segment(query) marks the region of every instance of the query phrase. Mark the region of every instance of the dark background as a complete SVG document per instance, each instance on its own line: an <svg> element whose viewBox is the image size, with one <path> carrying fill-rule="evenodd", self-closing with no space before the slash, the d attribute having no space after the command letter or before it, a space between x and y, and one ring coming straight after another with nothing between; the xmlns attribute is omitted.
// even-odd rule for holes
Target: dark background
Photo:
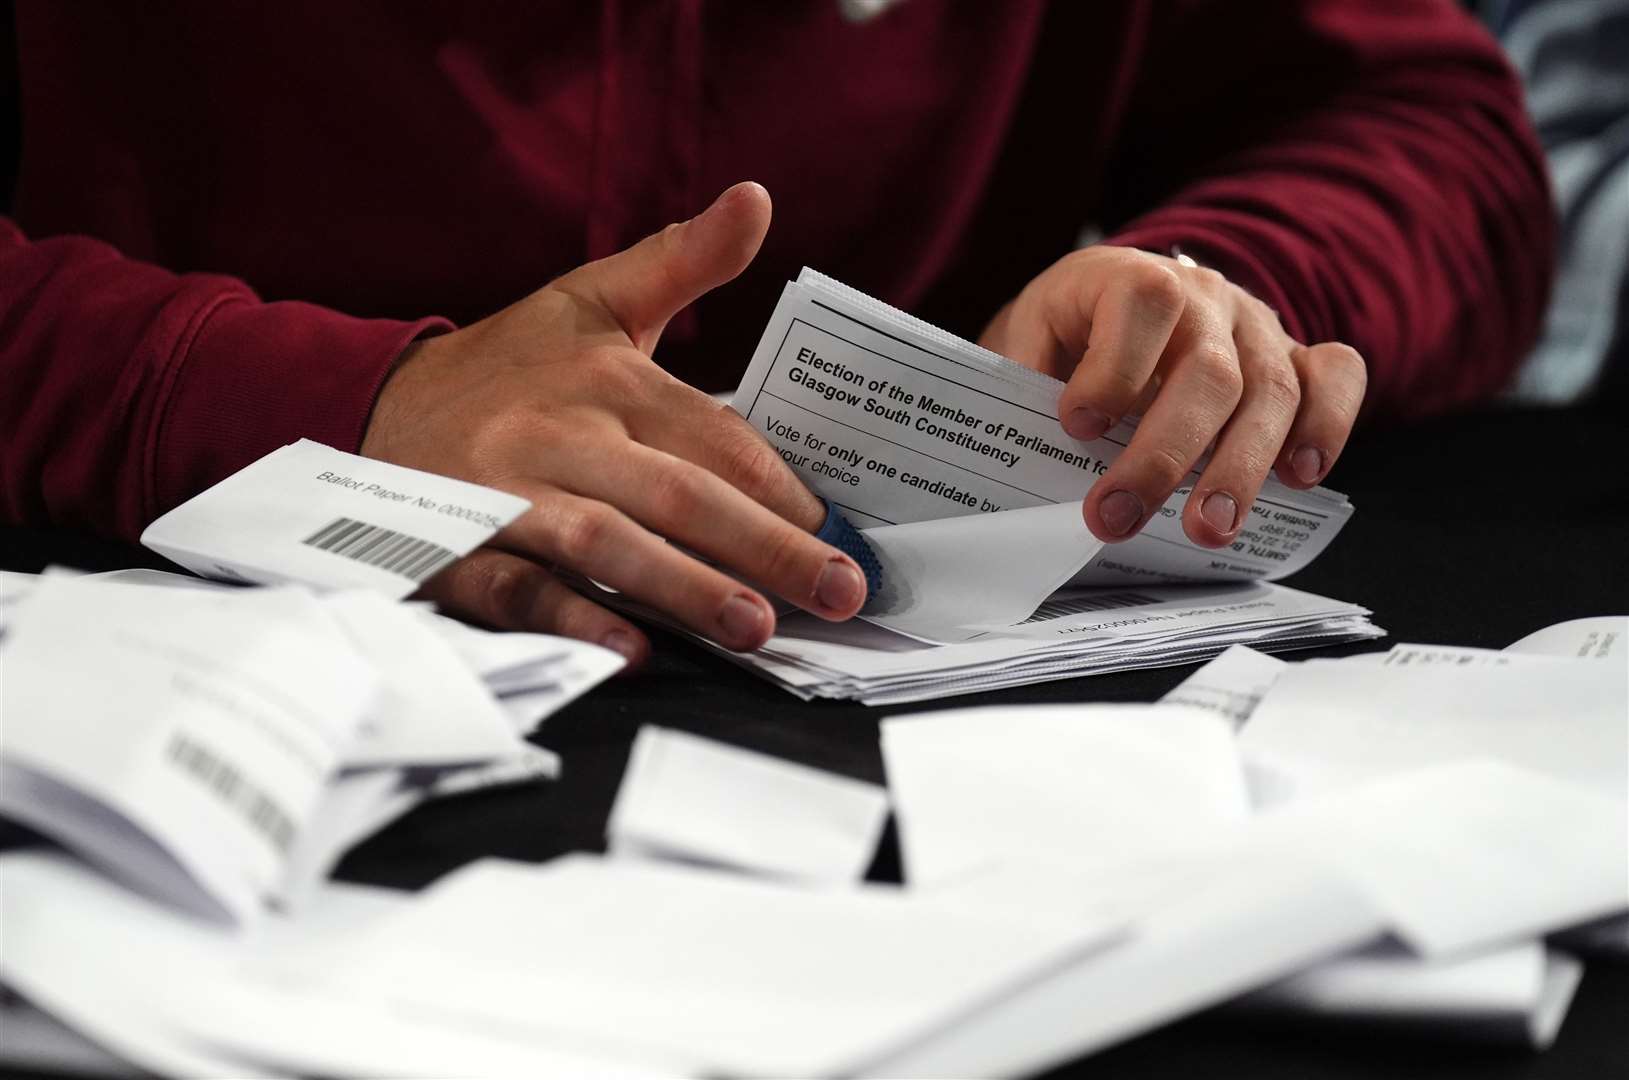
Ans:
<svg viewBox="0 0 1629 1080"><path fill-rule="evenodd" d="M0 205L9 213L14 192L20 147L20 124L16 45L12 0L0 0Z"/></svg>

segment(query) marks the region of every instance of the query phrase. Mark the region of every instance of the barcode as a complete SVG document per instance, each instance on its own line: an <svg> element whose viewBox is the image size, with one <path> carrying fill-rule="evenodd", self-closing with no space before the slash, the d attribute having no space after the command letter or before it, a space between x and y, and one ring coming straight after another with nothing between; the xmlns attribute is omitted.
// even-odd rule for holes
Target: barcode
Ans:
<svg viewBox="0 0 1629 1080"><path fill-rule="evenodd" d="M241 770L223 759L211 750L183 734L174 733L167 747L168 758L235 810L281 854L288 854L294 839L294 823L273 799L245 777Z"/></svg>
<svg viewBox="0 0 1629 1080"><path fill-rule="evenodd" d="M302 542L307 545L400 575L416 582L425 580L458 558L457 552L426 540L385 528L342 517L330 523Z"/></svg>
<svg viewBox="0 0 1629 1080"><path fill-rule="evenodd" d="M1080 595L1045 601L1025 623L1044 621L1087 612L1110 610L1161 603L1159 599L1132 592L1117 592Z"/></svg>

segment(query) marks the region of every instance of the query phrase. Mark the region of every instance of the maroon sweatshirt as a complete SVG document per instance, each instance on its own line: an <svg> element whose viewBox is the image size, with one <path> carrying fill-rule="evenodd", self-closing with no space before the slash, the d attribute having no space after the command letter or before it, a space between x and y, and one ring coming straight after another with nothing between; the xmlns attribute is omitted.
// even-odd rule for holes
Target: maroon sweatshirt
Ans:
<svg viewBox="0 0 1629 1080"><path fill-rule="evenodd" d="M782 284L806 264L968 334L1093 225L1112 242L1164 253L1178 245L1267 301L1299 340L1351 342L1371 363L1371 409L1416 415L1453 407L1495 390L1534 335L1549 281L1553 239L1544 167L1513 79L1493 41L1449 0L1146 0L961 4L908 0L863 23L845 21L834 0L545 2L409 5L386 0L245 5L177 0L162 5L18 0L17 14L24 139L15 220L0 222L0 520L82 527L132 538L153 517L274 448L302 436L354 451L381 381L407 341L435 327L474 319L700 208L733 181L758 179L775 198L775 223L755 265L670 328L656 359L709 390L735 383Z"/></svg>

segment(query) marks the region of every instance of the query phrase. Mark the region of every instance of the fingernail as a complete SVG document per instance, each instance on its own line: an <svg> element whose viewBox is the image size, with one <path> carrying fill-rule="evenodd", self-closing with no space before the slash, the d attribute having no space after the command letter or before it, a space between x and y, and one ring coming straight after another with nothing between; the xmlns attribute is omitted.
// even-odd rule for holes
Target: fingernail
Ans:
<svg viewBox="0 0 1629 1080"><path fill-rule="evenodd" d="M606 634L601 640L600 644L604 647L620 654L631 664L637 662L643 653L638 639L632 634L623 630L613 630Z"/></svg>
<svg viewBox="0 0 1629 1080"><path fill-rule="evenodd" d="M727 601L720 612L719 621L725 637L730 642L736 642L756 646L764 637L765 614L762 607L753 599L743 595L735 595Z"/></svg>
<svg viewBox="0 0 1629 1080"><path fill-rule="evenodd" d="M1206 497L1201 505L1201 515L1205 522L1218 532L1224 534L1231 533L1235 525L1237 514L1237 502L1232 496L1224 492L1216 491Z"/></svg>
<svg viewBox="0 0 1629 1080"><path fill-rule="evenodd" d="M1085 407L1072 409L1064 422L1065 430L1071 437L1082 440L1091 440L1101 437L1109 428L1112 422L1110 418L1097 410Z"/></svg>
<svg viewBox="0 0 1629 1080"><path fill-rule="evenodd" d="M1297 479L1306 484L1316 483L1323 474L1325 466L1325 457L1322 451L1310 446L1303 446L1294 452L1291 459L1291 468Z"/></svg>
<svg viewBox="0 0 1629 1080"><path fill-rule="evenodd" d="M823 499L827 511L825 520L816 534L816 538L849 556L859 567L864 577L867 595L873 595L881 589L881 564L874 550L866 539L841 513L838 507L829 500Z"/></svg>
<svg viewBox="0 0 1629 1080"><path fill-rule="evenodd" d="M817 582L816 597L823 607L836 611L851 611L863 603L866 593L865 580L855 567L843 560L833 558L824 567Z"/></svg>
<svg viewBox="0 0 1629 1080"><path fill-rule="evenodd" d="M1120 490L1109 494L1100 502L1099 515L1104 525L1113 536L1123 536L1130 532L1142 520L1143 508L1141 501L1129 491Z"/></svg>

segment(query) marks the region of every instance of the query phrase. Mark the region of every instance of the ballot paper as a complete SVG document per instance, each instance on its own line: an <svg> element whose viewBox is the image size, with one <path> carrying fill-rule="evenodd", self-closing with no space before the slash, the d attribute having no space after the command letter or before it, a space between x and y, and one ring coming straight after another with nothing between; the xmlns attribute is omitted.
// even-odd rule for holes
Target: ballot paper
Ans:
<svg viewBox="0 0 1629 1080"><path fill-rule="evenodd" d="M1305 1022L1343 1022L1415 1028L1423 1036L1516 1044L1543 1051L1553 1043L1582 976L1583 966L1577 959L1531 941L1451 960L1426 962L1393 945L1375 947L1316 966L1240 999L1231 1007L1244 1014Z"/></svg>
<svg viewBox="0 0 1629 1080"><path fill-rule="evenodd" d="M1619 664L1530 659L1519 663L1371 664L1316 660L1290 666L1278 678L1243 728L1239 742L1250 762L1283 778L1286 791L1314 793L1413 768L1476 756L1495 758L1594 788L1619 799L1629 798L1629 680Z"/></svg>
<svg viewBox="0 0 1629 1080"><path fill-rule="evenodd" d="M803 698L856 698L868 704L889 705L1089 674L1204 661L1234 643L1275 651L1379 636L1383 632L1368 622L1366 609L1269 582L1199 586L1063 590L1041 604L1027 620L1001 631L987 631L960 643L934 645L861 622L832 624L801 612L781 617L775 634L758 652L744 656L701 643ZM638 609L645 617L666 622L648 609Z"/></svg>
<svg viewBox="0 0 1629 1080"><path fill-rule="evenodd" d="M73 576L55 572L32 583L1 657L28 669L4 681L4 725L0 727L0 813L32 825L158 896L243 923L269 905L295 911L307 903L348 849L427 800L559 775L559 757L524 740L545 717L624 666L623 657L599 646L545 635L496 633L458 624L419 605L392 602L370 591L230 587L156 570ZM312 726L342 725L313 750ZM214 815L194 813L198 799L212 800Z"/></svg>
<svg viewBox="0 0 1629 1080"><path fill-rule="evenodd" d="M795 283L787 284L734 398L734 408L760 431L815 492L838 503L857 527L924 522L1080 500L1125 447L1135 426L1125 422L1095 441L1068 438L1057 421L1061 382L981 348L806 268ZM1324 488L1296 492L1269 477L1235 543L1220 551L1197 548L1182 534L1181 511L1192 484L1181 485L1137 538L1092 554L1078 585L1272 579L1295 572L1317 556L1351 516L1345 497ZM1013 539L991 555L1011 556Z"/></svg>
<svg viewBox="0 0 1629 1080"><path fill-rule="evenodd" d="M144 1080L146 1074L108 1052L76 1031L19 997L8 993L0 985L0 1028L5 1037L0 1040L0 1066L29 1074L80 1075L108 1080Z"/></svg>
<svg viewBox="0 0 1629 1080"><path fill-rule="evenodd" d="M1162 697L1160 703L1187 705L1208 710L1228 719L1236 728L1247 721L1263 697L1287 666L1287 662L1241 645L1229 647Z"/></svg>
<svg viewBox="0 0 1629 1080"><path fill-rule="evenodd" d="M3 637L15 610L37 585L40 575L35 574L0 570L0 637Z"/></svg>
<svg viewBox="0 0 1629 1080"><path fill-rule="evenodd" d="M1492 759L1461 759L1388 775L1262 813L1241 841L1253 850L1321 861L1352 881L1382 910L1393 933L1421 957L1450 957L1510 944L1629 909L1629 818L1621 798Z"/></svg>
<svg viewBox="0 0 1629 1080"><path fill-rule="evenodd" d="M512 723L478 673L471 670L451 645L413 610L366 590L344 590L324 596L321 602L359 652L378 673L380 693L345 757L346 766L411 765L442 765L484 761L514 754L522 744Z"/></svg>
<svg viewBox="0 0 1629 1080"><path fill-rule="evenodd" d="M841 890L802 890L737 875L662 863L570 856L538 867L484 860L441 880L409 907L343 948L323 949L320 979L314 957L291 956L289 972L276 972L267 985L321 992L336 986L440 1023L531 1038L592 1055L637 1055L640 1060L667 1060L706 1075L838 1076L872 1072L875 1063L966 1019L1049 973L1100 950L1113 938L1116 927L999 918L873 886Z"/></svg>
<svg viewBox="0 0 1629 1080"><path fill-rule="evenodd" d="M573 639L537 633L487 631L423 609L414 609L417 617L425 621L460 657L467 668L479 676L520 735L530 735L546 717L625 667L626 659L612 650Z"/></svg>
<svg viewBox="0 0 1629 1080"><path fill-rule="evenodd" d="M1566 621L1543 628L1506 647L1505 652L1516 654L1554 656L1615 663L1621 673L1629 662L1629 615L1584 618Z"/></svg>
<svg viewBox="0 0 1629 1080"><path fill-rule="evenodd" d="M305 439L274 451L158 518L142 533L142 544L204 577L263 584L298 582L322 588L367 588L398 600L517 518L530 504L522 498L481 486L346 453Z"/></svg>
<svg viewBox="0 0 1629 1080"><path fill-rule="evenodd" d="M875 527L863 531L880 564L882 588L868 600L861 618L895 632L931 644L965 641L1023 623L1059 588L1069 581L1103 545L1087 530L1079 503L1061 503L952 519ZM1012 545L1014 538L1022 538L1022 558L990 558Z"/></svg>
<svg viewBox="0 0 1629 1080"><path fill-rule="evenodd" d="M1219 551L1197 548L1183 534L1180 513L1197 474L1190 475L1133 540L1104 546L1085 528L1080 501L1126 446L1136 425L1128 420L1095 441L1071 440L1056 420L1061 384L806 269L784 292L732 402L813 490L839 507L876 551L882 580L857 620L836 626L788 611L764 648L732 659L802 698L829 697L888 705L1095 673L1208 659L1233 643L1278 650L1379 636L1363 608L1271 585L1308 564L1333 540L1353 511L1343 495L1323 488L1295 492L1269 477L1234 543ZM687 633L660 614L608 592L606 602Z"/></svg>
<svg viewBox="0 0 1629 1080"><path fill-rule="evenodd" d="M882 722L882 750L896 810L907 883L926 888L968 876L1009 861L1110 862L1166 847L1187 848L1213 841L1246 823L1250 809L1230 724L1209 712L1179 705L1046 706L1042 707L991 707L923 713Z"/></svg>
<svg viewBox="0 0 1629 1080"><path fill-rule="evenodd" d="M313 595L298 589L268 589L226 594L106 583L84 578L45 577L28 598L5 642L5 680L0 690L0 812L47 834L136 886L194 911L238 923L253 920L376 696L377 678Z"/></svg>
<svg viewBox="0 0 1629 1080"><path fill-rule="evenodd" d="M807 884L835 886L858 882L872 859L889 809L886 792L877 786L670 729L648 726L639 731L607 827L608 848L614 855L669 858L748 871Z"/></svg>

